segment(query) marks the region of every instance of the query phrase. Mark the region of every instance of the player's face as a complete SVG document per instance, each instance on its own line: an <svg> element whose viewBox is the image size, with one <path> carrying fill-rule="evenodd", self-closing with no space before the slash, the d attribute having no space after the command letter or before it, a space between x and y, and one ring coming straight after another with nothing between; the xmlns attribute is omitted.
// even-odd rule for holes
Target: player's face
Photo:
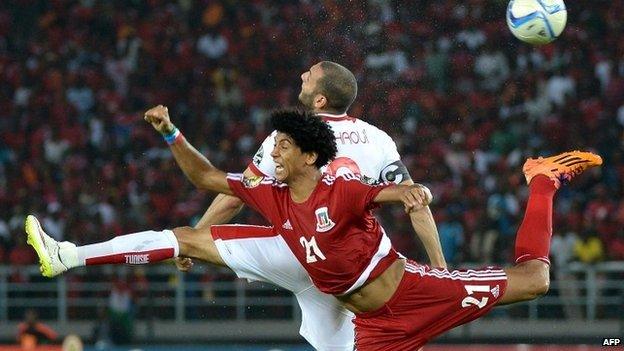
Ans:
<svg viewBox="0 0 624 351"><path fill-rule="evenodd" d="M318 79L322 76L322 70L319 63L312 66L309 70L301 74L302 85L301 86L301 91L299 95L299 99L302 104L306 107L313 110L315 108L314 103L314 99L317 94L315 90Z"/></svg>
<svg viewBox="0 0 624 351"><path fill-rule="evenodd" d="M274 148L271 154L276 165L275 172L275 176L278 181L288 183L288 181L298 174L300 174L306 165L306 157L305 155L290 136L284 133L278 132L275 138L275 143Z"/></svg>

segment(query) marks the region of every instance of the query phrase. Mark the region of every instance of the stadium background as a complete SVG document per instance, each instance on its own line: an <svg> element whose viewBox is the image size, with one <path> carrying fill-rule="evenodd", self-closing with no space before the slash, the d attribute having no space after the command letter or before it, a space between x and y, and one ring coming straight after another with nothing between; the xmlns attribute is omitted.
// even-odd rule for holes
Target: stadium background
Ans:
<svg viewBox="0 0 624 351"><path fill-rule="evenodd" d="M590 147L602 155L606 164L559 193L556 205L553 279L580 283L574 303L563 303L563 289L554 288L549 294L554 304L501 309L485 319L486 333L461 330L441 341L465 341L466 334L480 341L513 342L585 342L596 345L604 337L621 337L622 287L624 252L624 147L624 3L620 1L568 1L568 25L561 38L546 47L530 47L513 39L504 22L505 1L394 1L390 0L348 1L185 1L53 1L17 0L0 2L0 339L10 343L26 308L36 307L42 320L62 332L77 331L88 340L101 310L111 306L115 289L131 295L132 322L137 325L132 342L220 341L258 343L243 322L231 335L206 336L205 331L240 311L259 329L277 319L291 326L261 342L303 342L296 333L297 315L287 292L236 282L228 271L199 267L184 278L168 266L163 271L98 269L81 270L51 283L37 277L34 252L25 245L22 229L26 213L38 213L49 233L58 239L88 243L139 230L192 224L210 203L213 195L195 191L173 162L163 140L141 120L142 112L154 104L165 104L185 136L222 169L243 170L268 132L265 121L272 108L295 105L302 72L321 59L335 60L352 70L358 78L359 96L349 113L384 129L394 138L414 180L427 184L436 196L433 209L450 266L508 263L527 191L519 167L526 156ZM187 307L181 319L175 307L159 309L158 301L179 298L175 291L182 280L197 288L180 295L212 306L228 293L219 292L221 281L244 291L255 300L277 296L287 303L267 308L233 303L230 309ZM406 255L426 260L399 207L382 209L378 214L397 248ZM188 333L162 336L138 330L146 321L171 322ZM262 223L260 216L246 209L235 222ZM527 327L541 323L562 333L542 335ZM61 291L70 306L63 311L57 307ZM591 296L600 302L593 311L584 305ZM576 274L565 270L575 260ZM72 301L88 302L71 307Z"/></svg>

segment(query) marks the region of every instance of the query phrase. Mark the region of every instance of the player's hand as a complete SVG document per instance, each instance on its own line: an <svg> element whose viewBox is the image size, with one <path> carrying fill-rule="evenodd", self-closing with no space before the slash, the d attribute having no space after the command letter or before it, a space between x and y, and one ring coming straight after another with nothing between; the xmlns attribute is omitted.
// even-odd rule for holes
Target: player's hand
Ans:
<svg viewBox="0 0 624 351"><path fill-rule="evenodd" d="M175 127L171 121L168 112L168 108L162 105L158 105L145 112L144 116L144 120L152 125L159 133L164 134L168 134L173 131Z"/></svg>
<svg viewBox="0 0 624 351"><path fill-rule="evenodd" d="M191 258L185 257L177 257L173 259L178 270L183 272L187 272L191 270L194 264Z"/></svg>
<svg viewBox="0 0 624 351"><path fill-rule="evenodd" d="M406 213L410 213L424 208L430 204L433 199L432 193L426 186L419 184L414 184L405 190L401 197L402 201L404 205L404 209Z"/></svg>

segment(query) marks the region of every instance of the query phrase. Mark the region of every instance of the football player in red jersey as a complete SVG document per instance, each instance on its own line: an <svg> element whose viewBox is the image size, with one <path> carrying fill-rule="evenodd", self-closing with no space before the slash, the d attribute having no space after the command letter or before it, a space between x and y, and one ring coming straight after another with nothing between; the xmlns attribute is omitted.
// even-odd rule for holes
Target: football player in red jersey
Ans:
<svg viewBox="0 0 624 351"><path fill-rule="evenodd" d="M215 226L229 221L241 208L243 202L235 196L218 194L209 208L195 227L176 231L175 237L170 231L137 233L130 238L113 239L110 243L88 247L95 253L84 256L96 256L102 247L106 253L110 244L121 252L129 245L137 244L150 238L152 246L143 248L151 254L134 254L124 258L125 262L131 264L144 264L154 260L170 257L173 253L171 241L176 241L179 247L176 263L181 270L189 270L192 266L191 257L232 269L238 277L250 280L270 282L294 293L301 310L301 321L300 334L316 349L323 351L352 351L354 344L353 314L347 310L334 298L316 289L280 234L280 230L289 228L290 224L286 222L277 231L270 227L240 224ZM344 67L334 62L322 61L312 66L301 74L301 88L299 100L305 108L315 113L330 125L336 138L337 156L323 171L335 175L352 172L368 182L390 182L409 185L414 184L407 169L402 162L395 143L387 133L361 119L349 116L347 112L357 95L357 82L354 74ZM412 221L412 226L422 242L433 267L446 267L437 232L433 224L433 218L429 212L429 218ZM264 141L243 173L248 176L275 176L275 164L270 154L274 146L275 130ZM79 260L79 264L93 264L108 263L106 258L99 259ZM58 266L52 275L62 272Z"/></svg>
<svg viewBox="0 0 624 351"><path fill-rule="evenodd" d="M515 266L503 269L490 267L476 270L452 270L431 268L404 258L395 251L384 231L370 212L379 204L389 202L403 202L406 212L428 217L427 205L431 199L424 186L388 184L371 185L348 173L337 177L321 173L319 168L336 155L335 139L330 127L315 116L305 112L287 111L274 113L271 120L277 132L271 155L276 164L275 177L246 177L241 174L227 174L215 167L189 144L171 122L166 107L159 106L146 112L146 118L168 141L176 161L193 184L199 188L237 196L264 216L275 228L282 227L282 237L320 290L335 296L351 311L355 313L357 350L416 350L442 332L480 317L495 305L530 300L545 294L549 286L549 244L552 231L552 207L554 194L561 185L589 168L603 163L600 157L588 152L573 151L547 158L528 159L522 168L530 188L527 208L516 238ZM69 262L71 254L81 256L85 253L76 253L47 237L32 215L27 220L28 239L39 255L44 273L55 264ZM107 259L123 262L124 256L140 254L136 252L119 253L118 248L111 248ZM163 247L177 253L179 247ZM172 233L186 229L177 227Z"/></svg>

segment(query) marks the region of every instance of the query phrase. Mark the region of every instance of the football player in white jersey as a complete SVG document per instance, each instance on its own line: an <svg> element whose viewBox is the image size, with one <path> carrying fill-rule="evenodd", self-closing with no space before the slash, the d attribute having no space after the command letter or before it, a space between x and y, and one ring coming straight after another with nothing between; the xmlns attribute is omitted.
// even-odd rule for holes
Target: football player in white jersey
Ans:
<svg viewBox="0 0 624 351"><path fill-rule="evenodd" d="M317 290L282 238L268 232L263 236L261 228L255 229L251 226L238 226L229 231L231 235L214 238L205 232L190 233L179 240L190 247L193 254L188 256L215 263L220 259L241 278L272 283L294 292L302 311L302 324L299 332L318 350L353 350L353 339L352 314L326 295ZM323 61L314 65L301 75L302 84L299 99L304 106L320 115L331 127L335 135L338 152L336 158L325 168L325 172L337 175L347 172L354 173L371 182L392 182L409 185L413 182L406 167L402 162L395 143L387 133L362 120L348 116L347 111L357 96L357 82L353 73L343 66L329 61ZM227 222L239 212L243 205L242 201L236 197L220 194L215 199L195 228L200 229ZM245 171L244 175L275 176L275 164L270 154L274 147L275 130L263 142ZM434 267L446 267L437 232L426 231L427 226L417 221L411 221ZM179 258L177 262L179 269L186 270L192 266L190 259Z"/></svg>
<svg viewBox="0 0 624 351"><path fill-rule="evenodd" d="M337 351L353 350L354 340L353 314L347 310L332 296L320 292L313 285L308 275L279 234L280 228L245 225L219 225L232 219L242 207L242 201L235 197L219 194L195 228L177 228L175 234L168 230L143 232L117 237L107 242L79 247L67 242L58 243L46 235L34 219L27 223L27 231L42 233L34 246L42 261L42 272L47 276L54 276L76 266L123 263L140 264L154 262L173 257L180 257L176 263L181 270L189 270L192 266L191 258L229 267L241 278L272 283L293 292L301 308L302 322L300 333L315 349ZM357 83L353 74L343 66L329 61L324 61L314 65L301 75L302 83L299 99L305 107L315 112L330 124L335 134L338 151L337 158L326 167L326 172L339 175L346 172L356 174L370 182L390 182L413 184L406 168L401 161L395 143L386 133L363 121L348 116L346 112L357 95ZM446 268L433 218L429 212L428 218L412 217L412 224L424 246L433 266ZM276 167L270 155L275 140L272 133L263 143L245 172L247 176L274 175ZM176 129L164 137L171 144L183 136ZM282 228L289 229L290 223L284 222ZM141 253L135 249L140 243ZM145 117L149 122L149 110Z"/></svg>

